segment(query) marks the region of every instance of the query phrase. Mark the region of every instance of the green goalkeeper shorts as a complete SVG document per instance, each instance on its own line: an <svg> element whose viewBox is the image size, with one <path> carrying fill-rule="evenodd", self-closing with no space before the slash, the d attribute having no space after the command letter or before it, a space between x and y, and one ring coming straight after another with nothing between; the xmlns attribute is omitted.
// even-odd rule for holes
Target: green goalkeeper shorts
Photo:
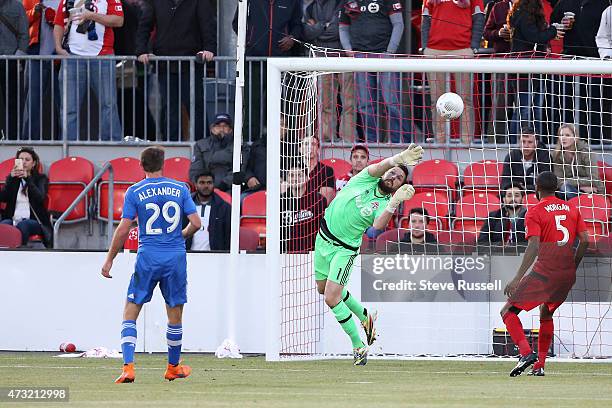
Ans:
<svg viewBox="0 0 612 408"><path fill-rule="evenodd" d="M352 271L353 263L358 254L358 252L346 248L322 237L320 231L316 238L314 255L315 277L316 280L330 280L343 286L347 283Z"/></svg>

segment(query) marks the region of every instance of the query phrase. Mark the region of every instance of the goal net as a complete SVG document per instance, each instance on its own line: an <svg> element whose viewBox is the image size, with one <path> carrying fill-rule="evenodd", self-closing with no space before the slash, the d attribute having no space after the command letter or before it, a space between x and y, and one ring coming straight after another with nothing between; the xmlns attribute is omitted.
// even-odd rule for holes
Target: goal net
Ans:
<svg viewBox="0 0 612 408"><path fill-rule="evenodd" d="M345 58L318 50L312 58L272 59L268 61L268 203L267 238L270 284L268 359L347 355L351 350L350 342L328 309L315 284L314 243L326 207L341 190L355 170L404 150L412 142L425 148L424 160L412 169L408 181L417 189L414 197L402 205L385 230L365 230L359 255L354 257L347 289L370 310L379 310L378 338L370 354L386 357L437 356L507 356L517 353L498 313L505 300L503 289L519 268L525 246L524 213L539 200L534 191L535 174L553 170L559 179L559 196L578 206L589 227L590 249L577 274L577 282L566 302L555 313L555 335L550 354L571 358L604 358L612 356L611 268L612 242L608 234L612 185L612 67L597 60L570 60L557 56L507 55L503 58L478 57L470 59L367 55ZM436 99L445 91L460 94L465 108L459 120L444 121L435 110ZM520 314L529 339L536 346L539 323L537 310Z"/></svg>

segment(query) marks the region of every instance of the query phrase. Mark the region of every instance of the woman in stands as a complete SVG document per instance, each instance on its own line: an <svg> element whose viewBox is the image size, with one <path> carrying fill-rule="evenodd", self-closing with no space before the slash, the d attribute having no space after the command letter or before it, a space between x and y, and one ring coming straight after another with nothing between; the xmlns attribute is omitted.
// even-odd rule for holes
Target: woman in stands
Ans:
<svg viewBox="0 0 612 408"><path fill-rule="evenodd" d="M6 180L5 188L0 193L0 201L6 204L1 223L14 225L22 232L22 245L27 244L31 236L38 235L45 237L44 242L47 247L52 246L51 222L45 203L48 187L48 179L46 175L39 173L40 163L39 155L30 147L21 147L16 154L15 165Z"/></svg>
<svg viewBox="0 0 612 408"><path fill-rule="evenodd" d="M562 124L558 131L558 140L554 151L552 155L553 170L559 181L559 190L561 197L567 200L577 196L580 192L587 193L595 193L604 191L603 183L599 179L597 160L596 156L591 152L588 143L580 139L577 134L574 126L570 124Z"/></svg>

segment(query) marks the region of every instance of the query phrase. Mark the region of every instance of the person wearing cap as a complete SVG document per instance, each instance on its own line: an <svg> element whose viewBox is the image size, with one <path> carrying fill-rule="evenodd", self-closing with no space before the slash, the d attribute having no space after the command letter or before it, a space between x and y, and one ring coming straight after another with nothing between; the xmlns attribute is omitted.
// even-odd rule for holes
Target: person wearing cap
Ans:
<svg viewBox="0 0 612 408"><path fill-rule="evenodd" d="M231 116L226 113L218 113L210 126L210 136L204 139L200 140L195 144L193 157L189 172L190 179L195 183L195 178L204 171L208 171L212 173L214 177L214 187L222 191L226 191L230 190L232 185L233 143L233 124Z"/></svg>
<svg viewBox="0 0 612 408"><path fill-rule="evenodd" d="M352 167L350 171L341 176L337 177L336 184L336 190L339 191L344 187L353 176L357 174L367 166L369 159L369 151L366 145L360 144L355 144L351 150L351 154L350 161Z"/></svg>

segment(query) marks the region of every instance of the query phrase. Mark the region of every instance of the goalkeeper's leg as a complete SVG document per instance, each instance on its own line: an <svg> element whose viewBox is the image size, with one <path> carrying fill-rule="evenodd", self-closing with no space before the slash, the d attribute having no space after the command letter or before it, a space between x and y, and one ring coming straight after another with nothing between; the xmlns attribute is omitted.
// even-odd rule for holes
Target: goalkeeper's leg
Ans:
<svg viewBox="0 0 612 408"><path fill-rule="evenodd" d="M367 339L368 345L372 345L376 338L376 331L374 325L377 318L377 312L369 313L368 310L345 288L343 288L342 297L344 302L355 316L359 319L364 329Z"/></svg>
<svg viewBox="0 0 612 408"><path fill-rule="evenodd" d="M364 344L360 337L358 329L352 317L352 312L342 300L342 296L343 286L335 282L328 280L326 284L324 295L326 304L329 306L339 324L351 340L353 349L359 349L364 347Z"/></svg>

